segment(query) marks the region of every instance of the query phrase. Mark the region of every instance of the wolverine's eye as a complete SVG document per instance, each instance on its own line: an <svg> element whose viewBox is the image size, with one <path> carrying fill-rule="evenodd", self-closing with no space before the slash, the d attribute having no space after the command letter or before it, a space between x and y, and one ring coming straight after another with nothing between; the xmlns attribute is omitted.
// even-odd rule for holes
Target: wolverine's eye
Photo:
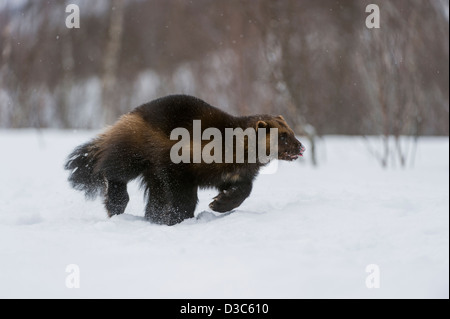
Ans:
<svg viewBox="0 0 450 319"><path fill-rule="evenodd" d="M286 133L282 133L280 136L280 140L285 143L287 140L287 134Z"/></svg>

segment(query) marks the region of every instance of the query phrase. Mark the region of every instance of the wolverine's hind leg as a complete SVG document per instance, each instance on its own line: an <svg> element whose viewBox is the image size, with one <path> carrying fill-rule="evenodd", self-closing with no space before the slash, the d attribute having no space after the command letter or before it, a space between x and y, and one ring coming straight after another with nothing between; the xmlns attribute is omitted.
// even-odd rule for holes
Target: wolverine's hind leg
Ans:
<svg viewBox="0 0 450 319"><path fill-rule="evenodd" d="M173 225L181 222L186 219L194 217L194 212L198 201L197 192L198 187L189 180L178 174L166 172L162 172L158 175L154 174L147 174L144 181L146 185L147 189L148 202L146 208L145 217L149 220L155 223L169 225Z"/></svg>
<svg viewBox="0 0 450 319"><path fill-rule="evenodd" d="M127 192L127 183L120 181L115 181L107 180L107 184L104 202L109 218L115 215L121 214L124 212L129 200L129 196Z"/></svg>

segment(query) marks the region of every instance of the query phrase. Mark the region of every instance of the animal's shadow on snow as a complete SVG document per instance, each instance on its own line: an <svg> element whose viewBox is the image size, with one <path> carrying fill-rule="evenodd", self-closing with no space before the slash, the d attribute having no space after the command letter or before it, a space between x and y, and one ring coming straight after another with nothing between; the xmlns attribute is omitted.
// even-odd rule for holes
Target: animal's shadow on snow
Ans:
<svg viewBox="0 0 450 319"><path fill-rule="evenodd" d="M234 210L232 210L232 211L224 213L218 214L214 214L213 212L209 211L203 211L198 214L194 219L197 224L198 222L205 223L210 222L215 220L223 218L232 214L236 211Z"/></svg>
<svg viewBox="0 0 450 319"><path fill-rule="evenodd" d="M216 214L210 211L203 211L198 214L195 218L187 220L190 221L194 220L194 223L207 223L211 222L227 217L232 214L240 213L251 214L261 214L260 212L256 212L240 210L234 210L224 213Z"/></svg>
<svg viewBox="0 0 450 319"><path fill-rule="evenodd" d="M210 211L202 211L193 218L187 219L177 225L192 225L213 222L229 216L230 215L238 213L253 214L260 214L260 212L256 212L239 210L234 210L224 213L216 214ZM143 221L147 222L152 225L158 225L160 224L153 223L149 221L143 216L138 216L125 213L117 216L113 216L114 219L119 219L125 221Z"/></svg>

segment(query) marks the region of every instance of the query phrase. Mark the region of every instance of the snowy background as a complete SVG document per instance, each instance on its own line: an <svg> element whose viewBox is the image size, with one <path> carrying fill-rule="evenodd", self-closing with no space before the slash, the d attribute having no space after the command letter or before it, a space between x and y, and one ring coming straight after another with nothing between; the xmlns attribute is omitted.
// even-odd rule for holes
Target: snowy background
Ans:
<svg viewBox="0 0 450 319"><path fill-rule="evenodd" d="M379 14L368 13L366 1L354 0L339 1L257 0L240 1L116 0L71 0L79 9L78 19L68 12L67 1L29 0L0 0L0 298L21 297L259 298L434 298L449 298L449 0L405 0L379 1ZM279 163L278 172L259 176L250 197L235 212L219 215L207 209L216 191L201 191L195 218L172 227L155 225L144 220L143 195L136 183L129 185L131 200L124 215L107 218L101 200L86 202L82 193L70 189L63 166L68 153L134 107L165 95L180 93L193 95L233 115L282 114L307 148L304 158L292 163ZM378 265L380 288L367 288L366 266ZM65 271L70 264L79 268L79 288L67 288L76 273ZM380 28L370 28L365 22L371 16L380 23ZM80 28L67 27L68 18L80 21Z"/></svg>
<svg viewBox="0 0 450 319"><path fill-rule="evenodd" d="M129 188L131 200L124 215L108 219L99 199L93 202L85 201L82 193L70 189L63 166L66 157L73 148L94 136L94 131L79 132L48 130L2 130L0 134L0 270L0 298L23 297L45 298L112 297L167 298L449 298L449 138L420 138L413 166L383 169L370 153L365 140L359 137L327 137L317 142L321 161L319 168L308 165L306 152L304 162L280 163L277 173L259 176L250 197L234 213L222 215L210 212L207 207L216 191L201 191L195 218L171 227L152 224L144 220L142 193L134 183ZM368 264L377 264L380 270L380 288L369 290L366 286ZM66 280L69 275L65 267L75 263L80 269L80 288L66 288ZM376 147L377 139L370 141Z"/></svg>

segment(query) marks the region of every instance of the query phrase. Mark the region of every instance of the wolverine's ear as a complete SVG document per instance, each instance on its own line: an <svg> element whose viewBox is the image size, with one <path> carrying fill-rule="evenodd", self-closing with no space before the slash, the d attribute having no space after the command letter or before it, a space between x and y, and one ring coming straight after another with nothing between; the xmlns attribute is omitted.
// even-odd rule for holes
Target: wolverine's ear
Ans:
<svg viewBox="0 0 450 319"><path fill-rule="evenodd" d="M256 130L258 130L260 128L264 128L268 127L268 124L264 121L258 121L256 124Z"/></svg>
<svg viewBox="0 0 450 319"><path fill-rule="evenodd" d="M284 117L282 115L279 115L276 117L282 120L285 121Z"/></svg>

